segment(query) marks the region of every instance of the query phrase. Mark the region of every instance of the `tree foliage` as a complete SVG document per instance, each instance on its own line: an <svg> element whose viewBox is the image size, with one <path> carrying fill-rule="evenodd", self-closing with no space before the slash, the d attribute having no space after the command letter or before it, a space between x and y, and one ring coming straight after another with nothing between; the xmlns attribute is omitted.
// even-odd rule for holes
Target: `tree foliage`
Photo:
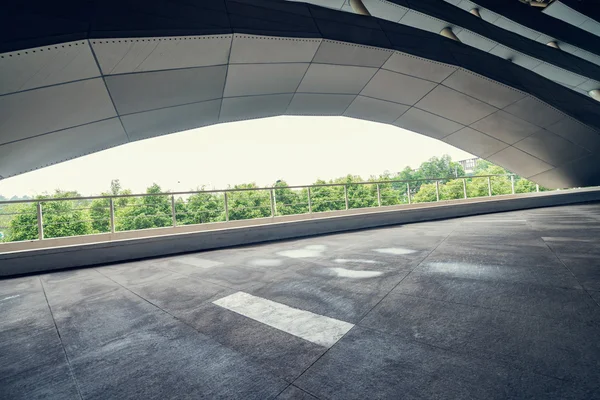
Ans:
<svg viewBox="0 0 600 400"><path fill-rule="evenodd" d="M172 203L174 202L177 225L184 225L222 222L226 220L226 196L229 220L241 220L271 217L273 208L277 216L300 214L309 212L309 190L292 188L282 179L268 188L260 188L254 183L240 184L228 188L240 190L228 193L207 191L202 187L197 189L195 194L173 197L155 183L146 189L146 196L131 196L131 191L123 188L118 179L111 181L109 190L101 194L113 197L115 231L121 231L167 227L173 226ZM366 181L360 176L351 175L329 180L318 179L310 190L310 201L312 213L346 209L346 191L349 209L357 208L395 205L409 203L408 191L414 203L433 202L439 196L440 200L451 200L464 198L465 183L468 197L488 196L488 175L498 175L491 178L492 195L512 193L512 182L505 169L482 159L478 162L471 176L466 177L462 166L446 155L440 157L433 157L414 170L408 167L395 174L387 171L378 176L372 176ZM110 210L111 204L110 199L81 200L78 192L57 190L54 194L39 196L34 199L42 201L44 238L49 238L111 232ZM38 228L36 203L18 203L0 206L0 231L5 235L0 240L7 241L34 240L38 238ZM515 193L535 192L537 186L528 180L514 176ZM73 200L49 201L54 198L72 198ZM437 186L434 178L441 178Z"/></svg>

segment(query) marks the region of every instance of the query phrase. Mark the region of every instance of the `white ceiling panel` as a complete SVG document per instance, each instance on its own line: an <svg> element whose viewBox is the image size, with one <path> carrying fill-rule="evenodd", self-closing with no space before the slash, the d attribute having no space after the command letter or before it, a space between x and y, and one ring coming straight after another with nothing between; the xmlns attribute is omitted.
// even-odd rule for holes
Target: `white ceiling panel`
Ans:
<svg viewBox="0 0 600 400"><path fill-rule="evenodd" d="M227 67L223 66L197 68L106 76L106 82L118 111L121 115L126 114L214 99L222 97Z"/></svg>
<svg viewBox="0 0 600 400"><path fill-rule="evenodd" d="M546 78L557 82L566 84L570 86L578 86L584 82L589 78L568 71L547 63L541 63L532 70Z"/></svg>
<svg viewBox="0 0 600 400"><path fill-rule="evenodd" d="M590 18L588 18L583 24L579 26L580 28L593 34L597 36L600 36L600 23Z"/></svg>
<svg viewBox="0 0 600 400"><path fill-rule="evenodd" d="M141 72L218 65L227 64L231 41L231 35L212 35L208 36L192 36L141 38L103 39L92 40L92 46L104 75L137 72Z"/></svg>
<svg viewBox="0 0 600 400"><path fill-rule="evenodd" d="M600 83L594 80L590 79L589 79L584 82L578 86L578 88L583 90L586 92L588 92L595 89L600 89Z"/></svg>
<svg viewBox="0 0 600 400"><path fill-rule="evenodd" d="M473 129L466 127L444 138L443 141L456 147L462 149L480 157L485 158L507 147L507 144Z"/></svg>
<svg viewBox="0 0 600 400"><path fill-rule="evenodd" d="M487 22L492 23L496 21L496 20L501 16L497 14L478 5L477 4L467 0L459 0L457 6L466 11L469 12L473 9L478 9L479 12L483 20Z"/></svg>
<svg viewBox="0 0 600 400"><path fill-rule="evenodd" d="M393 124L404 129L438 139L440 139L465 127L457 123L419 109L414 107L412 107L397 120Z"/></svg>
<svg viewBox="0 0 600 400"><path fill-rule="evenodd" d="M565 115L544 103L530 96L528 96L517 102L512 104L503 110L522 119L541 127L547 127L561 120Z"/></svg>
<svg viewBox="0 0 600 400"><path fill-rule="evenodd" d="M99 70L87 41L78 41L7 53L0 55L0 95L15 92L100 76Z"/></svg>
<svg viewBox="0 0 600 400"><path fill-rule="evenodd" d="M488 52L498 44L495 42L482 36L470 31L464 29L457 34L456 35L460 41L465 44L483 51Z"/></svg>
<svg viewBox="0 0 600 400"><path fill-rule="evenodd" d="M218 122L219 112L221 105L221 99L203 102L138 113L124 116L121 118L130 140L139 140L191 129L212 124Z"/></svg>
<svg viewBox="0 0 600 400"><path fill-rule="evenodd" d="M342 115L356 97L355 95L339 94L317 94L297 93L294 96L287 110L286 114L291 115Z"/></svg>
<svg viewBox="0 0 600 400"><path fill-rule="evenodd" d="M581 49L579 49L573 54L576 55L576 56L591 62L597 65L600 65L600 56L586 51Z"/></svg>
<svg viewBox="0 0 600 400"><path fill-rule="evenodd" d="M224 94L225 97L233 97L247 95L290 93L295 92L302 79L306 72L309 65L308 63L277 63L275 64L238 64L230 65L227 73L227 77Z"/></svg>
<svg viewBox="0 0 600 400"><path fill-rule="evenodd" d="M330 64L349 65L379 68L384 64L393 52L392 50L382 49L366 46L328 40L323 40L312 62L317 63Z"/></svg>
<svg viewBox="0 0 600 400"><path fill-rule="evenodd" d="M97 122L40 136L33 138L4 145L0 145L0 157L1 161L0 176L7 177L81 156L128 142L118 117L106 120ZM23 157L24 153L28 156Z"/></svg>
<svg viewBox="0 0 600 400"><path fill-rule="evenodd" d="M462 69L458 69L442 83L444 85L499 108L503 108L525 97L526 94L499 83Z"/></svg>
<svg viewBox="0 0 600 400"><path fill-rule="evenodd" d="M417 107L443 117L465 125L469 125L476 121L489 115L498 110L489 105L455 90L439 85L422 99L417 103Z"/></svg>
<svg viewBox="0 0 600 400"><path fill-rule="evenodd" d="M285 111L292 98L293 94L275 94L277 95L254 96L231 98L224 98L221 108L220 117L221 122L233 121L282 115Z"/></svg>
<svg viewBox="0 0 600 400"><path fill-rule="evenodd" d="M441 82L456 70L456 67L436 62L423 59L410 55L398 52L395 52L386 62L382 67L384 69L389 70L411 76L437 82Z"/></svg>
<svg viewBox="0 0 600 400"><path fill-rule="evenodd" d="M511 146L493 155L488 157L488 160L495 164L502 166L513 172L525 177L530 177L553 168L553 166L542 161L518 149Z"/></svg>
<svg viewBox="0 0 600 400"><path fill-rule="evenodd" d="M312 63L298 88L297 92L322 93L358 94L365 86L377 71L377 68L350 66L345 66L326 64L316 64Z"/></svg>
<svg viewBox="0 0 600 400"><path fill-rule="evenodd" d="M409 109L409 106L361 96L357 96L356 98L348 108L344 114L345 116L384 123L392 123L405 112Z"/></svg>
<svg viewBox="0 0 600 400"><path fill-rule="evenodd" d="M576 47L567 43L563 42L552 37L544 34L540 34L540 36L535 40L538 42L543 44L547 44L552 41L553 41L557 42L558 46L559 46L560 50L566 52L570 54L574 54L578 52L579 50L580 49Z"/></svg>
<svg viewBox="0 0 600 400"><path fill-rule="evenodd" d="M468 12L473 9L475 8L479 9L480 7L476 4L468 0L457 0L459 1L450 2L452 3L456 6Z"/></svg>
<svg viewBox="0 0 600 400"><path fill-rule="evenodd" d="M509 60L516 64L525 68L531 70L537 66L540 65L541 61L534 58L515 51L507 47L500 45L498 45L488 52L506 60Z"/></svg>
<svg viewBox="0 0 600 400"><path fill-rule="evenodd" d="M541 173L530 177L531 180L537 183L542 187L553 188L567 188L572 186L572 179L569 172L567 172L562 168L554 168Z"/></svg>
<svg viewBox="0 0 600 400"><path fill-rule="evenodd" d="M588 151L547 130L539 130L538 132L514 144L515 147L528 153L554 166L559 166L569 161L588 155Z"/></svg>
<svg viewBox="0 0 600 400"><path fill-rule="evenodd" d="M600 132L593 129L569 117L566 117L546 129L584 148L592 151L596 151L600 150Z"/></svg>
<svg viewBox="0 0 600 400"><path fill-rule="evenodd" d="M368 9L372 16L394 22L398 22L408 11L408 8L383 0L363 0L363 3L367 9Z"/></svg>
<svg viewBox="0 0 600 400"><path fill-rule="evenodd" d="M459 33L463 28L454 25L447 22L413 10L409 10L405 15L399 22L402 24L416 28L434 33L438 33L443 29L447 27L451 27L455 35Z"/></svg>
<svg viewBox="0 0 600 400"><path fill-rule="evenodd" d="M282 63L305 62L311 62L318 48L321 43L322 39L283 38L277 37L235 34L233 38L233 43L231 51L230 60L230 64L245 63Z"/></svg>
<svg viewBox="0 0 600 400"><path fill-rule="evenodd" d="M116 116L116 113L104 84L101 78L87 80L54 86L7 95L0 97L0 143L4 143L96 121Z"/></svg>
<svg viewBox="0 0 600 400"><path fill-rule="evenodd" d="M432 82L385 70L379 70L363 90L361 94L367 96L404 104L408 105L412 105L419 100L434 88L437 84Z"/></svg>
<svg viewBox="0 0 600 400"><path fill-rule="evenodd" d="M501 17L497 19L493 24L501 28L520 35L528 38L532 40L536 40L540 35L540 33L526 27L517 23L506 18L501 16Z"/></svg>
<svg viewBox="0 0 600 400"><path fill-rule="evenodd" d="M544 8L542 12L555 18L560 19L572 25L579 26L587 21L588 17L572 9L559 1L555 1L548 7Z"/></svg>
<svg viewBox="0 0 600 400"><path fill-rule="evenodd" d="M470 125L470 127L487 134L506 143L511 144L517 142L534 133L540 129L539 127L505 112L505 111L500 110Z"/></svg>

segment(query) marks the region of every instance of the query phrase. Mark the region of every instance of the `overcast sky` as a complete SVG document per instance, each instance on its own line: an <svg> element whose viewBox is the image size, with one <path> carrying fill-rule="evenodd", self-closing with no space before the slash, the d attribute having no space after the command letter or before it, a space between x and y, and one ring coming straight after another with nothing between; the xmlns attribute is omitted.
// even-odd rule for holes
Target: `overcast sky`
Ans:
<svg viewBox="0 0 600 400"><path fill-rule="evenodd" d="M396 172L408 165L415 168L431 157L450 154L454 160L472 158L470 154L437 140L392 126L342 117L291 117L287 116L215 125L128 144L0 181L0 194L9 197L15 195L32 195L51 192L55 189L76 190L85 195L92 195L108 190L111 179L120 179L123 187L140 193L155 181L165 190L185 191L204 185L210 188L226 188L228 184L255 182L262 186L270 185L280 178L292 185L311 184L318 178L329 179L351 174L366 177L387 171Z"/></svg>

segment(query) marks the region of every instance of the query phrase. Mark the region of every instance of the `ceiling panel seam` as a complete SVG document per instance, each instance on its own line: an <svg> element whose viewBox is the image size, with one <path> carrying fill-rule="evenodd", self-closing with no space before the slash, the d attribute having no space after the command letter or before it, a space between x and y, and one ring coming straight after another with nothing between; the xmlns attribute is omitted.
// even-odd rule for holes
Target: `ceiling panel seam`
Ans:
<svg viewBox="0 0 600 400"><path fill-rule="evenodd" d="M291 105L292 101L300 86L305 78L308 71L313 64L314 60L320 49L323 42L323 39L322 39L317 47L315 52L312 57L308 67L304 72L303 76L302 77L299 81L294 91L294 94L291 96L289 101L284 110L285 115L288 111L290 105Z"/></svg>
<svg viewBox="0 0 600 400"><path fill-rule="evenodd" d="M389 60L394 53L393 51L390 51L388 56L377 69L375 72L363 86L360 91L359 90L355 97L342 112L341 115L345 115L345 114L350 107L362 92L373 79L381 70L383 65Z"/></svg>
<svg viewBox="0 0 600 400"><path fill-rule="evenodd" d="M64 128L59 129L23 138L10 141L4 143L0 143L0 147L6 145L37 138L59 132L71 129L76 128L82 127L100 122L106 121L119 117L116 115L114 116L80 124L71 126Z"/></svg>
<svg viewBox="0 0 600 400"><path fill-rule="evenodd" d="M393 123L396 123L402 116L413 108L413 107L417 108L419 107L414 107L429 94L439 86L439 83L436 82L436 86L435 86L426 93L417 101L412 105L409 106L411 107L407 110L395 120L394 121ZM439 117L458 123L464 126L465 125L458 122L445 117L442 117L438 115ZM434 115L437 115L429 111L421 110L427 112Z"/></svg>
<svg viewBox="0 0 600 400"><path fill-rule="evenodd" d="M217 121L221 121L221 114L225 92L225 90L227 83L231 54L233 46L233 41L235 36L232 32L227 59L227 63L226 68L224 80L222 87L221 95L221 99L217 116ZM228 19L229 17L229 11L228 14Z"/></svg>
<svg viewBox="0 0 600 400"><path fill-rule="evenodd" d="M158 111L161 110L174 108L187 106L190 105L199 104L213 101L222 99L222 97L218 97L210 99L190 102L167 106L148 109L140 111L137 111L129 113L124 113L120 115L123 117L140 114L148 112ZM255 95L248 95L251 96L257 96Z"/></svg>
<svg viewBox="0 0 600 400"><path fill-rule="evenodd" d="M107 92L118 119L126 136L128 142L131 142L127 131L122 121L114 101L111 93L107 85L105 77L102 71L96 55L91 43L88 38L87 41L95 61L106 90Z"/></svg>
<svg viewBox="0 0 600 400"><path fill-rule="evenodd" d="M101 77L101 75L100 75L92 77L79 79L75 80L67 81L59 83L47 85L37 87L8 93L0 94L0 97L8 96L27 92L34 91L39 89L43 89L48 88L64 85L72 83L76 83L89 80L97 79Z"/></svg>

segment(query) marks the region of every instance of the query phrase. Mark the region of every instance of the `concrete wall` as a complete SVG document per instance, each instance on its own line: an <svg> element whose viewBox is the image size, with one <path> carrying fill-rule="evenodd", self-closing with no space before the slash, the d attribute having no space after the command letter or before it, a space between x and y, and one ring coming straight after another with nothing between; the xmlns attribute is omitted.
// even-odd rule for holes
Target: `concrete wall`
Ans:
<svg viewBox="0 0 600 400"><path fill-rule="evenodd" d="M600 189L593 188L528 195L487 198L477 201L448 202L444 204L416 205L410 208L389 210L375 209L346 215L341 215L309 219L211 230L122 240L11 252L0 254L0 277L119 262L241 245L353 230L482 214L595 201L600 201Z"/></svg>

